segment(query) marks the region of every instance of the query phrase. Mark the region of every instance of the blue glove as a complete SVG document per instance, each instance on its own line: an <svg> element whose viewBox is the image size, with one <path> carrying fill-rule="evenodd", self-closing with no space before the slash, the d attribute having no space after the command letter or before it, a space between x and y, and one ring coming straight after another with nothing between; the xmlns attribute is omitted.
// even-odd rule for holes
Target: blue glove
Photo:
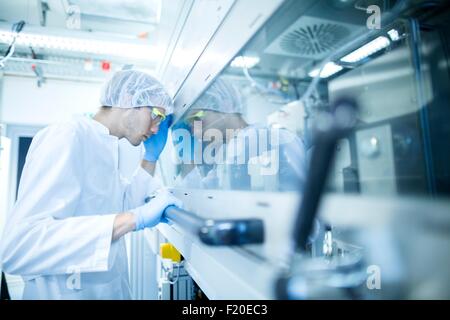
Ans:
<svg viewBox="0 0 450 320"><path fill-rule="evenodd" d="M166 143L168 134L168 129L172 123L173 115L168 115L165 120L161 122L158 132L154 135L153 135L144 142L145 152L144 159L150 162L156 162L164 148Z"/></svg>
<svg viewBox="0 0 450 320"><path fill-rule="evenodd" d="M152 199L145 204L130 211L134 214L136 226L135 231L141 230L145 228L152 227L160 223L163 218L163 214L166 208L173 205L178 207L182 207L182 202L165 189L160 189ZM168 220L164 218L165 222Z"/></svg>

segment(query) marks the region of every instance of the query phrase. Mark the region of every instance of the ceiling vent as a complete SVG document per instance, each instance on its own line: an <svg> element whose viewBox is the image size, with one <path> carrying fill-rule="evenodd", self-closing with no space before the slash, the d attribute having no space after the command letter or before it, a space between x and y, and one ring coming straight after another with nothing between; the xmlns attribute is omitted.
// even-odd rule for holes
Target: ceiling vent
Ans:
<svg viewBox="0 0 450 320"><path fill-rule="evenodd" d="M355 28L353 25L324 19L306 16L302 16L292 25L277 38L266 48L265 53L303 58L318 59L324 58L334 50L338 48L352 33Z"/></svg>

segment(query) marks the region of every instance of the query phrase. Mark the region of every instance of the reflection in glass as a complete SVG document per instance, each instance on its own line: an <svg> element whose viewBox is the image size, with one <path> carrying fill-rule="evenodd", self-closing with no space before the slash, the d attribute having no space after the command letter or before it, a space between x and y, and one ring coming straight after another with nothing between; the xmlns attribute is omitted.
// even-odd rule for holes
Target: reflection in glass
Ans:
<svg viewBox="0 0 450 320"><path fill-rule="evenodd" d="M423 33L414 23L396 18L396 2L383 2L381 13L393 19L382 21L381 29L367 29L367 12L354 1L306 1L287 1L272 17L185 113L173 129L181 129L187 137L173 136L178 159L184 158L177 166L177 186L221 189L274 191L301 190L308 170L308 156L314 147L313 130L318 113L329 112L333 102L342 97L352 97L359 104L358 125L348 137L339 142L336 159L328 178L327 190L331 192L394 196L408 194L450 194L450 157L448 120L448 50L442 44L449 34L448 27L440 26ZM179 149L188 141L192 148Z"/></svg>
<svg viewBox="0 0 450 320"><path fill-rule="evenodd" d="M302 139L295 134L284 128L271 127L265 124L251 123L244 116L245 103L243 98L230 81L224 78L220 78L215 81L177 124L172 129L172 135L180 161L179 186L202 188L214 188L240 190L297 190L304 181L306 165L306 149Z"/></svg>

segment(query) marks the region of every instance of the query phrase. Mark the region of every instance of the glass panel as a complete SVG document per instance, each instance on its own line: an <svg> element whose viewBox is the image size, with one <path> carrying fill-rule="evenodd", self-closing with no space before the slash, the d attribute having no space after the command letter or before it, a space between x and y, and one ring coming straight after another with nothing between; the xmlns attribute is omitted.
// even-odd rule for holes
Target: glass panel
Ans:
<svg viewBox="0 0 450 320"><path fill-rule="evenodd" d="M172 185L181 187L264 191L302 190L310 164L310 155L315 146L312 138L317 115L331 110L334 102L343 96L354 98L358 104L358 123L356 129L338 144L335 161L329 176L328 191L380 195L449 193L449 154L448 149L449 129L440 116L449 114L442 95L448 96L448 81L446 53L441 43L444 32L428 30L420 42L420 32L413 38L413 24L396 19L385 20L379 29L374 28L379 21L367 12L361 1L288 1L268 22L172 128L172 137L177 163L175 170L177 177ZM379 11L396 16L395 2L380 2ZM441 69L432 67L434 59L441 59Z"/></svg>

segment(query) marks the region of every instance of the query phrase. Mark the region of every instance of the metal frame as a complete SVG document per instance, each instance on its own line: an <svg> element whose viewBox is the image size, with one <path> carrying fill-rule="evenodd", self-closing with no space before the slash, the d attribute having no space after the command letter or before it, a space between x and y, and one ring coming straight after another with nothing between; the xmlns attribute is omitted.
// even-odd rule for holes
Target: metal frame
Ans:
<svg viewBox="0 0 450 320"><path fill-rule="evenodd" d="M170 59L165 66L160 78L163 83L170 94L175 96L193 68L195 68L198 60L203 54L206 47L208 47L211 40L222 26L226 17L235 5L236 0L222 0L209 3L204 1L190 3L188 16L182 21L182 28L175 39L176 43L170 55ZM198 22L200 19L205 26L198 30ZM195 39L194 43L191 38ZM185 48L188 43L189 47Z"/></svg>
<svg viewBox="0 0 450 320"><path fill-rule="evenodd" d="M170 221L177 223L190 230L193 234L198 236L201 241L205 244L213 246L234 246L250 244L262 244L264 241L264 225L261 219L223 219L217 220L201 218L196 214L174 206L170 206L165 209L164 216Z"/></svg>
<svg viewBox="0 0 450 320"><path fill-rule="evenodd" d="M285 0L266 0L259 1L256 9L252 1L237 1L225 18L220 28L214 35L177 92L175 99L176 118L178 119L200 95L217 75L221 72L236 55L248 42L251 38L282 4Z"/></svg>
<svg viewBox="0 0 450 320"><path fill-rule="evenodd" d="M425 98L423 72L421 57L421 50L420 29L419 22L414 19L410 19L410 25L411 39L410 44L411 52L411 56L415 71L415 75L417 95L420 113L420 121L422 132L425 164L427 175L427 183L429 191L432 195L436 195L436 189L433 159L431 147L429 121L427 106L425 102Z"/></svg>
<svg viewBox="0 0 450 320"><path fill-rule="evenodd" d="M11 209L15 202L15 192L18 183L17 178L17 174L18 166L17 168L18 155L19 137L32 137L43 127L30 126L16 125L12 125L8 124L6 128L6 136L11 139L10 169L9 180L8 211Z"/></svg>
<svg viewBox="0 0 450 320"><path fill-rule="evenodd" d="M185 0L180 10L178 17L177 22L172 33L166 50L163 59L157 69L158 78L162 78L166 72L169 63L175 49L177 43L190 12L191 9L194 2L194 0Z"/></svg>

